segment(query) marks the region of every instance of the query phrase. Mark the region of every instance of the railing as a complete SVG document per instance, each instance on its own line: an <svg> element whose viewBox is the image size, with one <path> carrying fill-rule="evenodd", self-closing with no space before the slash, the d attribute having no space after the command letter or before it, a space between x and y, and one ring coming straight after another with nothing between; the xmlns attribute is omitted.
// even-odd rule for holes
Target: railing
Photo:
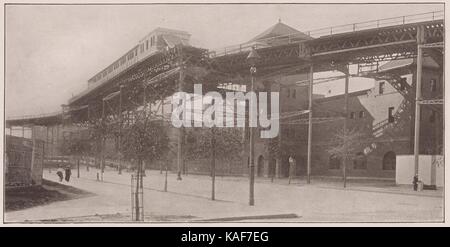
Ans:
<svg viewBox="0 0 450 247"><path fill-rule="evenodd" d="M23 120L30 119L41 118L57 116L63 113L60 111L57 112L56 112L41 114L30 115L16 116L9 117L5 120L8 121L12 121Z"/></svg>
<svg viewBox="0 0 450 247"><path fill-rule="evenodd" d="M304 33L311 37L316 38L339 34L348 33L385 27L415 23L428 21L443 20L444 18L444 11L437 11L433 12L429 12L425 13L388 18L356 23L335 26L312 30ZM229 46L210 51L210 56L214 57L232 54L251 50L252 47L259 48L267 47L267 45L261 44L256 44L247 42L242 44ZM288 43L295 43L298 38L297 32L292 34L282 35L259 40L257 42L266 42L268 43L274 40L284 40Z"/></svg>

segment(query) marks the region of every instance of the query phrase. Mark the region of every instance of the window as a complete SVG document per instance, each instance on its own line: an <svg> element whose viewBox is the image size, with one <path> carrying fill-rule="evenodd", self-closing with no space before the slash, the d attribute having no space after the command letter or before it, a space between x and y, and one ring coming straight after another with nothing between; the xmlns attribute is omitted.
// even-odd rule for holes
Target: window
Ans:
<svg viewBox="0 0 450 247"><path fill-rule="evenodd" d="M355 119L356 117L356 112L351 112L350 115L350 119Z"/></svg>
<svg viewBox="0 0 450 247"><path fill-rule="evenodd" d="M353 168L356 169L366 169L367 167L367 158L365 154L361 152L358 152L353 159Z"/></svg>
<svg viewBox="0 0 450 247"><path fill-rule="evenodd" d="M148 45L148 40L146 40L146 50L148 50L149 44Z"/></svg>
<svg viewBox="0 0 450 247"><path fill-rule="evenodd" d="M364 118L365 116L365 112L364 111L360 111L359 114L359 118Z"/></svg>
<svg viewBox="0 0 450 247"><path fill-rule="evenodd" d="M394 107L389 107L388 110L388 122L390 123L394 122L394 118L393 114L394 110Z"/></svg>
<svg viewBox="0 0 450 247"><path fill-rule="evenodd" d="M287 96L289 99L290 95L290 89L288 87L287 92Z"/></svg>
<svg viewBox="0 0 450 247"><path fill-rule="evenodd" d="M384 93L385 86L385 82L380 82L379 85L379 93L380 95Z"/></svg>
<svg viewBox="0 0 450 247"><path fill-rule="evenodd" d="M334 155L330 155L329 160L329 169L340 169L341 163L342 162L341 158L340 158L333 154Z"/></svg>
<svg viewBox="0 0 450 247"><path fill-rule="evenodd" d="M292 92L292 98L296 98L296 89L293 89Z"/></svg>
<svg viewBox="0 0 450 247"><path fill-rule="evenodd" d="M437 84L435 79L431 79L430 82L430 91L432 92L436 92L437 90Z"/></svg>

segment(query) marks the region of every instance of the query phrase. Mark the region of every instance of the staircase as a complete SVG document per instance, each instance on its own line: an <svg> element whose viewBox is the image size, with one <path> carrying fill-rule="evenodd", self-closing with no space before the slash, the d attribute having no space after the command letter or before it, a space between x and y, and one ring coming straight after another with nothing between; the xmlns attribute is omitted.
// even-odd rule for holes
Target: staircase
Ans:
<svg viewBox="0 0 450 247"><path fill-rule="evenodd" d="M386 134L385 130L391 127L398 125L402 113L409 110L411 106L410 102L405 99L404 98L402 102L393 116L393 121L389 122L389 119L386 119L375 124L372 129L374 138L375 137L380 137L384 134Z"/></svg>
<svg viewBox="0 0 450 247"><path fill-rule="evenodd" d="M415 104L415 89L410 85L406 82L406 78L403 78L399 75L394 73L386 72L378 72L378 64L375 65L377 66L373 66L371 70L366 71L362 71L358 70L358 76L372 78L376 80L382 80L387 82L395 88L397 92L398 92L411 104ZM442 114L438 107L431 105L425 105L439 114Z"/></svg>

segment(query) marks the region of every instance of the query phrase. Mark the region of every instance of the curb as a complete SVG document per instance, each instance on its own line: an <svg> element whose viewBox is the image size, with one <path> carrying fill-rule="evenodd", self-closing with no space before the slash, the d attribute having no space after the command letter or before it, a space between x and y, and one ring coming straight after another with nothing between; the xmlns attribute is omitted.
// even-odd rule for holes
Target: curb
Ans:
<svg viewBox="0 0 450 247"><path fill-rule="evenodd" d="M248 220L263 219L281 219L298 218L302 218L296 214L292 213L288 214L283 214L265 215L245 216L228 217L218 218L214 218L197 220L191 221L194 222L215 222L234 221Z"/></svg>

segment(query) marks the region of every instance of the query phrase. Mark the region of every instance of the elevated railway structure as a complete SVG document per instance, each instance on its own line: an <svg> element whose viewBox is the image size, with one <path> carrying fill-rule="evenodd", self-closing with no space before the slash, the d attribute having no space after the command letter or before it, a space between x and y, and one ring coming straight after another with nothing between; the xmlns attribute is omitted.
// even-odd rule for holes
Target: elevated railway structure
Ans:
<svg viewBox="0 0 450 247"><path fill-rule="evenodd" d="M61 114L49 116L33 116L26 118L6 119L6 126L66 124L70 122L75 124L88 126L90 122L100 119L110 118L121 123L132 120L135 109L145 109L150 105L172 95L176 91L192 91L192 83L202 83L204 91L217 90L219 85L226 83L249 85L250 79L249 65L247 57L252 49L256 50L260 58L255 65L257 69L256 78L261 81L279 75L302 73L309 74L308 80L303 83L309 87L309 108L304 110L309 117L284 124L308 124L308 178L310 174L311 160L311 130L315 122L331 121L334 119L314 118L312 96L314 82L313 73L325 71L341 71L345 80L345 95L347 100L350 73L348 65L358 65L359 76L377 77L381 75L377 72L379 63L396 59L413 58L417 59L416 77L418 82L407 90L405 97L411 102L415 102L416 115L422 106L442 107L443 99L422 99L420 95L421 62L424 56L432 57L438 64L443 65L444 33L444 13L441 11L372 21L332 27L306 32L310 39L298 40L296 34L273 37L253 43L246 43L214 51L194 47L181 43L167 47L139 60L95 86L91 86L81 93L71 99L62 108ZM178 140L178 164L181 162L182 128ZM393 75L387 81L398 88L400 84L399 78ZM369 67L374 69L365 72L361 69ZM416 120L416 136L420 124ZM415 149L417 170L418 150ZM344 115L348 116L348 105ZM418 147L418 137L414 144Z"/></svg>

